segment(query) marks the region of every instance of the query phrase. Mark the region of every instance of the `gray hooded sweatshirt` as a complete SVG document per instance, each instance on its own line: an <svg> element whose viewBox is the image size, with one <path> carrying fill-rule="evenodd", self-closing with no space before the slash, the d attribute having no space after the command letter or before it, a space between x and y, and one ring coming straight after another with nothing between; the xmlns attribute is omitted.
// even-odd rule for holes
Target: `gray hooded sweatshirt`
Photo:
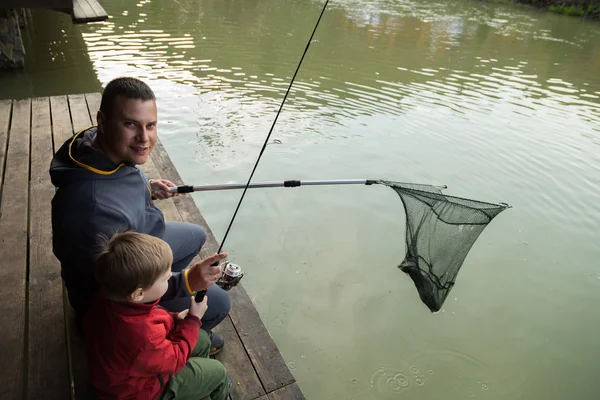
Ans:
<svg viewBox="0 0 600 400"><path fill-rule="evenodd" d="M93 296L99 287L93 275L93 264L97 249L97 240L100 235L108 237L119 231L132 230L161 238L165 229L164 215L154 204L152 200L150 184L141 170L134 164L126 162L116 165L100 152L91 146L97 131L96 126L79 132L65 142L56 153L51 163L50 172L51 181L57 190L52 201L52 218L53 252L61 264L61 274L67 287L70 303L78 314L85 312ZM169 282L169 287L162 300L167 300L192 294L187 283L187 270L182 273L174 273Z"/></svg>

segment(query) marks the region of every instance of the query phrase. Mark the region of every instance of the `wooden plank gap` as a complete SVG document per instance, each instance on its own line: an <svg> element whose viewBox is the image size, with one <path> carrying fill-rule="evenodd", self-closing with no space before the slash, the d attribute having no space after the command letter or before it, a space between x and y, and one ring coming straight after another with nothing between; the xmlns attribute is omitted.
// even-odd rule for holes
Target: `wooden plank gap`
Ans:
<svg viewBox="0 0 600 400"><path fill-rule="evenodd" d="M29 292L30 270L29 258L30 252L29 240L30 234L29 228L31 219L30 210L31 212L31 195L29 182L31 178L31 148L32 140L31 136L32 122L32 111L33 103L30 98L28 101L28 108L29 120L26 128L27 132L27 146L28 150L27 159L27 187L26 220L25 265L25 278L24 287L25 291L24 308L24 317L23 362L23 382L24 387L23 392L26 398L28 398L28 377L29 367L28 363L29 343L29 324L28 324L30 312L29 307Z"/></svg>
<svg viewBox="0 0 600 400"><path fill-rule="evenodd" d="M68 102L71 115L71 119L74 133L81 131L81 130L92 126L91 120L89 114L87 103L84 94L76 94L74 95L68 95Z"/></svg>
<svg viewBox="0 0 600 400"><path fill-rule="evenodd" d="M66 96L54 96L50 98L51 109L53 144L53 152L57 152L65 141L72 137L73 133L73 128L67 98Z"/></svg>
<svg viewBox="0 0 600 400"><path fill-rule="evenodd" d="M8 145L8 137L12 111L12 100L0 100L0 209L1 211L2 195L2 191L4 187L6 157Z"/></svg>
<svg viewBox="0 0 600 400"><path fill-rule="evenodd" d="M53 153L51 114L49 98L35 98L32 104L31 151L29 201L30 206L29 233L29 292L28 303L29 307L28 362L28 399L39 399L58 400L68 398L69 388L69 370L65 331L65 320L63 308L62 283L59 263L52 252L51 201L55 190L49 179L48 169Z"/></svg>
<svg viewBox="0 0 600 400"><path fill-rule="evenodd" d="M85 98L88 106L88 110L90 118L92 125L97 125L97 112L99 111L102 97L101 94L96 92L97 93L86 93Z"/></svg>
<svg viewBox="0 0 600 400"><path fill-rule="evenodd" d="M88 0L88 2L93 10L96 18L103 18L108 17L108 16L105 10L100 3L96 0Z"/></svg>

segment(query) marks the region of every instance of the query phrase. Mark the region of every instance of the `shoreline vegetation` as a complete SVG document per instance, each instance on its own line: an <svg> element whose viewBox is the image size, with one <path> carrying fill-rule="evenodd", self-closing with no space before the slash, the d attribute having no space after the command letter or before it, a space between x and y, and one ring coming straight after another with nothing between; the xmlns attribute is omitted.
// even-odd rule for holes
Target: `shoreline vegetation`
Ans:
<svg viewBox="0 0 600 400"><path fill-rule="evenodd" d="M600 19L600 0L511 0L512 2L532 5L541 8L546 9L551 12L570 16L574 16L591 19L598 20Z"/></svg>

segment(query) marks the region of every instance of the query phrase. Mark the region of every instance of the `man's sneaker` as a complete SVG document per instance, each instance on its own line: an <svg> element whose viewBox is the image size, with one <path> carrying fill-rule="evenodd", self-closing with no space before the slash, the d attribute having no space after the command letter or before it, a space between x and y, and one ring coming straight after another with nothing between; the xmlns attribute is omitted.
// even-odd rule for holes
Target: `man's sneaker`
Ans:
<svg viewBox="0 0 600 400"><path fill-rule="evenodd" d="M211 345L209 353L209 356L212 355L216 354L221 351L221 350L224 345L224 338L220 335L216 333L211 333Z"/></svg>

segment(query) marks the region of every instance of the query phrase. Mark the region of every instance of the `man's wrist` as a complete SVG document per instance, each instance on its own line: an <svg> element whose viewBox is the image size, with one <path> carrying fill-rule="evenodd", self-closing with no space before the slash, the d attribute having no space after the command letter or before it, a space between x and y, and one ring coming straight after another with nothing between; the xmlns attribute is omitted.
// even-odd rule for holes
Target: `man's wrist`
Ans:
<svg viewBox="0 0 600 400"><path fill-rule="evenodd" d="M189 277L190 269L188 268L183 271L183 279L187 290L190 295L194 295L196 292L192 290L191 285L189 279Z"/></svg>

